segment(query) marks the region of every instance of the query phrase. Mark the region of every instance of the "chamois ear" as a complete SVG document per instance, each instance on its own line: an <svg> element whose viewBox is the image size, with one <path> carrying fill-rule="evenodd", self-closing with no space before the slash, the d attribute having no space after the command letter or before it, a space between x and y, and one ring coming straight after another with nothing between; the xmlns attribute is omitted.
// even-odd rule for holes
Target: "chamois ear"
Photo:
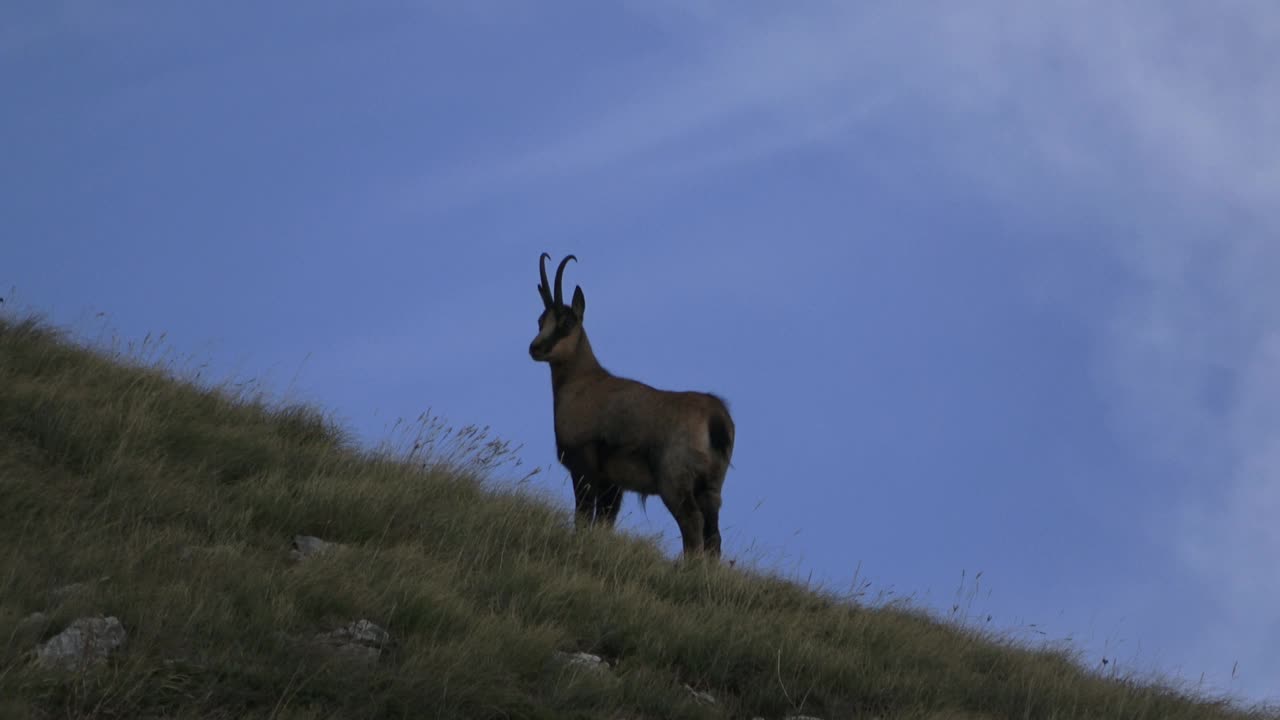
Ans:
<svg viewBox="0 0 1280 720"><path fill-rule="evenodd" d="M572 300L572 309L580 323L583 319L586 305L585 298L580 286L576 286Z"/></svg>

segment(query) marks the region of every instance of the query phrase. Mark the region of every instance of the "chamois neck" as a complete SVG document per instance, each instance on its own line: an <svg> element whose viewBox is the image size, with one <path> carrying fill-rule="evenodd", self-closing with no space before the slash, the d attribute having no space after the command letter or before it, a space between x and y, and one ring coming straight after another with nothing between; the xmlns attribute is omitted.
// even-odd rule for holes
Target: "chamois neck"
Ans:
<svg viewBox="0 0 1280 720"><path fill-rule="evenodd" d="M580 331L578 343L573 353L565 359L551 362L553 392L557 391L566 383L576 378L606 372L596 358L584 328Z"/></svg>

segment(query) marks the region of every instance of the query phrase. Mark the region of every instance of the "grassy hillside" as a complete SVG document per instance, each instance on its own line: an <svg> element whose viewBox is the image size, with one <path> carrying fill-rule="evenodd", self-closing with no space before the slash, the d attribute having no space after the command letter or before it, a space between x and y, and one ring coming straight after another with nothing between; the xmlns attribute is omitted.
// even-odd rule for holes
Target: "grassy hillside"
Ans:
<svg viewBox="0 0 1280 720"><path fill-rule="evenodd" d="M315 409L281 407L176 380L165 368L81 349L31 321L0 320L0 718L225 718L252 717L777 718L800 714L822 718L1264 718L1153 686L1086 673L1065 654L1032 650L948 626L907 610L861 607L766 576L706 563L676 563L648 542L605 532L574 534L567 510L517 492L485 489L482 476L509 451L478 433L462 433L404 454L356 452ZM33 662L33 649L79 617L116 616L128 634L126 645L86 671L58 670ZM354 652L316 638L358 620L369 620L389 633ZM302 533L342 545L304 560L291 557L291 540ZM596 653L611 664L602 672L556 660L556 651Z"/></svg>

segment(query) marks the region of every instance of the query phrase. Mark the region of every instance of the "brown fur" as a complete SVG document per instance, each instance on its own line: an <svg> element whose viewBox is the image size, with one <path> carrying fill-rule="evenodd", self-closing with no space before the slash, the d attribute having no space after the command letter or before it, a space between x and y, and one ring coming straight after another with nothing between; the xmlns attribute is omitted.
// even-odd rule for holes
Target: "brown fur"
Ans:
<svg viewBox="0 0 1280 720"><path fill-rule="evenodd" d="M574 484L577 527L598 523L611 527L617 519L623 490L660 496L679 526L686 556L703 551L719 556L721 544L718 520L723 482L732 456L734 426L727 407L721 399L708 393L663 391L610 373L598 363L582 323L586 303L580 287L576 288L571 307L552 299L550 288L540 287L545 308L539 320L539 332L529 347L532 358L551 365L556 441L561 462L569 471Z"/></svg>

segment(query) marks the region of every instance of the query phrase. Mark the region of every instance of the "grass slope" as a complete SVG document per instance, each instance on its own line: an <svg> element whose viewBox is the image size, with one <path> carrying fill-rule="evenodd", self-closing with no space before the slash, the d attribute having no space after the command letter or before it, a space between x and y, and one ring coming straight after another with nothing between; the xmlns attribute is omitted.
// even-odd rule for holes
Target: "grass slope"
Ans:
<svg viewBox="0 0 1280 720"><path fill-rule="evenodd" d="M605 532L572 533L567 511L528 495L483 487L484 468L508 450L476 433L423 462L356 450L314 409L282 407L176 379L162 364L79 348L36 322L7 319L0 329L0 717L219 718L259 717L774 718L802 714L824 718L1223 718L1264 717L1140 682L1087 673L1062 652L1038 651L952 627L906 609L860 607L767 575L702 563L677 564L647 541ZM129 633L128 646L103 665L79 673L40 668L31 662L32 649L80 616L116 615ZM393 640L376 663L364 664L297 640L365 618L387 628ZM345 544L343 549L297 563L289 558L290 539L301 532ZM609 673L576 672L551 660L556 650L596 652L614 664ZM685 685L715 696L714 706L697 702ZM37 610L48 614L45 621L21 622Z"/></svg>

